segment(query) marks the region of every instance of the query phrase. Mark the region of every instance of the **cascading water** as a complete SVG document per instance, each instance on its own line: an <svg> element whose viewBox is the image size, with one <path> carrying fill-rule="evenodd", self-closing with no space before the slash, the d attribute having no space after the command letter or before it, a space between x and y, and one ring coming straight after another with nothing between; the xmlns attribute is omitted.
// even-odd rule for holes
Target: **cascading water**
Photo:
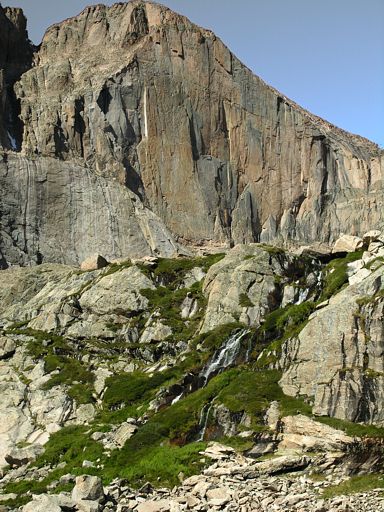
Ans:
<svg viewBox="0 0 384 512"><path fill-rule="evenodd" d="M304 288L299 291L299 295L298 300L293 304L299 305L306 301L310 290L308 288Z"/></svg>
<svg viewBox="0 0 384 512"><path fill-rule="evenodd" d="M172 400L171 405L175 404L176 403L182 398L184 393L183 392L177 396Z"/></svg>
<svg viewBox="0 0 384 512"><path fill-rule="evenodd" d="M203 379L203 387L208 382L211 376L234 364L238 356L243 338L250 332L245 329L243 329L231 335L214 355L213 357L203 370L199 376Z"/></svg>
<svg viewBox="0 0 384 512"><path fill-rule="evenodd" d="M197 439L197 441L203 441L204 439L205 433L208 425L209 415L215 399L215 397L211 402L205 405L204 406L201 411L199 423L199 431Z"/></svg>

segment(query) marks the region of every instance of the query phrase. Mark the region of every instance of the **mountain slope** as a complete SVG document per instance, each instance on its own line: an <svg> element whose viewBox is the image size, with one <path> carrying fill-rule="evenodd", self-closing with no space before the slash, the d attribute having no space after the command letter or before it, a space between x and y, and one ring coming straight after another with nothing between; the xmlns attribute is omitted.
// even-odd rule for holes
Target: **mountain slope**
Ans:
<svg viewBox="0 0 384 512"><path fill-rule="evenodd" d="M265 241L289 245L316 241L331 242L342 232L361 234L371 228L383 226L383 157L378 146L360 137L349 134L305 111L252 74L212 32L200 28L164 7L150 2L134 1L109 7L99 5L85 9L80 15L49 28L34 56L34 64L15 84L24 134L15 141L23 156L11 155L9 146L5 151L1 168L2 240L3 264L48 261L75 263L96 250L111 258L156 253L169 255L177 251L176 240L185 245L222 245L258 241ZM57 217L80 220L82 227L71 221L62 225L61 232L67 251L57 249L56 222ZM149 216L138 238L128 242L130 234L137 232L137 206ZM98 210L101 195L107 197L96 221L86 212ZM28 192L28 208L20 215L20 204L25 201L25 188ZM52 174L48 181L42 176L47 166ZM108 198L110 186L114 191L112 205ZM99 236L94 239L89 235L95 228ZM98 176L84 181L79 176ZM48 182L63 183L59 189Z"/></svg>

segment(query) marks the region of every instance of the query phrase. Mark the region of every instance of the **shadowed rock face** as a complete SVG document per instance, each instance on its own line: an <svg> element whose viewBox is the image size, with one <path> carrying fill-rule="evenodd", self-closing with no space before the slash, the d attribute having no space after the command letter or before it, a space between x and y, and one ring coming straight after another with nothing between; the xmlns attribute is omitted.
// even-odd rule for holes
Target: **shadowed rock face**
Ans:
<svg viewBox="0 0 384 512"><path fill-rule="evenodd" d="M342 232L357 234L383 225L383 157L378 147L365 139L347 133L308 113L254 76L211 32L200 28L164 7L147 2L133 1L108 8L102 5L87 8L80 15L49 28L38 51L34 54L34 65L14 86L20 102L23 126L22 151L24 158L19 164L4 162L1 180L2 200L8 213L2 221L4 260L11 263L36 261L36 244L44 237L44 260L77 262L80 254L105 253L112 257L135 255L144 248L127 243L127 225L136 225L135 211L126 206L128 217L117 215L112 227L104 220L90 252L88 238L80 237L77 227L62 226L68 254L59 258L56 249L55 212L45 211L44 230L37 233L33 242L21 234L30 222L29 213L16 229L11 228L20 199L13 184L12 166L24 175L25 159L33 158L36 172L41 173L49 156L51 179L57 182L72 174L75 165L78 175L90 176L86 190L80 186L76 196L82 208L97 210L99 196L93 187L102 180L116 191L112 204L123 204L128 196L148 207L175 237L185 243L204 245L212 242L225 245L258 241L286 243L331 242ZM60 190L66 207L59 210L68 218L75 216L70 188L64 183ZM84 233L93 229L90 217L82 213ZM30 202L39 203L35 186L30 186ZM164 248L154 241L158 253L164 254ZM153 253L153 246L144 253ZM116 241L111 248L110 237Z"/></svg>
<svg viewBox="0 0 384 512"><path fill-rule="evenodd" d="M21 75L31 67L32 60L33 48L28 39L26 29L26 20L21 9L8 7L4 9L0 6L0 147L11 149L18 149L20 145L21 131L20 121L18 120L19 106L12 87L14 82L19 79Z"/></svg>

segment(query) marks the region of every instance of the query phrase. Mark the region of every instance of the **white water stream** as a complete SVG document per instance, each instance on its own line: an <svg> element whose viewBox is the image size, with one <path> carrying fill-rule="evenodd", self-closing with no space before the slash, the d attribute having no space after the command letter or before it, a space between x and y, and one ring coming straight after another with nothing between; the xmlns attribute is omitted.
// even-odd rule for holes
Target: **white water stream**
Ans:
<svg viewBox="0 0 384 512"><path fill-rule="evenodd" d="M231 335L214 355L209 363L202 371L201 376L204 381L203 386L205 386L211 376L234 364L238 356L241 347L241 343L243 339L250 331L243 329Z"/></svg>

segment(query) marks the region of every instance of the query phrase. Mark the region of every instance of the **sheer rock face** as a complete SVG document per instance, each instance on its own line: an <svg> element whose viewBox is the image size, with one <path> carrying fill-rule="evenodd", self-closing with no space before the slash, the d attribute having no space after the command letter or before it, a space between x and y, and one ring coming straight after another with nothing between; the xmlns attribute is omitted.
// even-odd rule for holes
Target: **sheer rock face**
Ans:
<svg viewBox="0 0 384 512"><path fill-rule="evenodd" d="M252 74L211 32L200 28L164 7L147 2L133 1L108 8L102 5L87 8L80 15L49 28L34 58L34 65L14 86L21 105L21 117L24 127L22 150L27 159L36 156L36 170L51 157L51 173L70 175L74 167L85 176L92 175L93 184L101 177L116 190L116 204L124 203L129 194L150 208L173 234L186 243L246 243L254 241L279 241L286 244L316 241L332 242L342 232L358 234L383 224L382 156L378 147L369 141L342 131L303 110ZM109 234L102 228L96 246L89 251L85 241L79 243L77 228L68 253L68 262L74 262L73 252L98 252L119 257L126 248L126 223L137 223L132 209L126 218L118 217L112 231L116 246L106 251ZM78 192L79 201L87 203L96 211L98 195L92 187ZM29 242L20 249L18 237L6 231L23 255L24 260L35 260L35 247ZM69 189L64 185L62 192L69 218L73 214ZM58 262L57 252L45 245L43 258ZM50 213L44 221L54 231L55 225ZM13 254L6 252L5 259L14 262ZM64 237L72 237L67 226ZM88 222L82 231L93 229ZM19 199L13 195L9 200L14 203Z"/></svg>
<svg viewBox="0 0 384 512"><path fill-rule="evenodd" d="M26 29L26 20L21 9L8 7L4 9L0 6L0 148L17 149L20 143L21 128L19 120L17 119L18 107L12 87L15 81L19 79L21 75L31 67L33 47L28 40Z"/></svg>
<svg viewBox="0 0 384 512"><path fill-rule="evenodd" d="M157 216L150 210L144 206L133 192L114 181L96 175L88 169L70 162L63 162L49 158L31 159L10 155L7 162L0 162L0 186L4 199L2 206L2 218L3 232L0 241L0 254L4 268L9 260L15 264L25 265L30 262L39 263L48 261L75 264L79 263L102 247L108 260L124 255L135 257L157 253L171 257L177 253L177 246L168 230Z"/></svg>

